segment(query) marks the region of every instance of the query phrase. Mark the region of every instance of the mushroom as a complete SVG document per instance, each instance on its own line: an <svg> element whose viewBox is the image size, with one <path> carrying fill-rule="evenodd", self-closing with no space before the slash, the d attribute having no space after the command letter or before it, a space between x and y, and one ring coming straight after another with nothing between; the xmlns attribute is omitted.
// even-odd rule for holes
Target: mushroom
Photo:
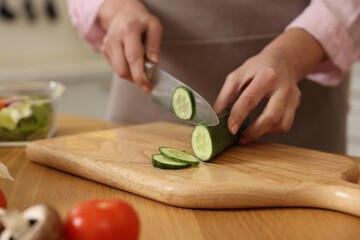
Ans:
<svg viewBox="0 0 360 240"><path fill-rule="evenodd" d="M0 221L4 228L0 233L0 240L58 240L62 238L62 223L60 217L56 211L51 207L47 205L43 204L38 204L27 209L22 213L16 210L6 210L1 209L0 214Z"/></svg>

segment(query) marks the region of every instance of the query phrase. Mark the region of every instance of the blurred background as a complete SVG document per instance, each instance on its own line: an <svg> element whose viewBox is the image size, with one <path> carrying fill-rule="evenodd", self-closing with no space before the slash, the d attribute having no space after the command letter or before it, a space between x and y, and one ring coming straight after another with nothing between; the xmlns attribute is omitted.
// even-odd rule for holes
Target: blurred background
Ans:
<svg viewBox="0 0 360 240"><path fill-rule="evenodd" d="M95 53L86 43L81 40L70 22L67 12L65 0L0 0L0 81L10 80L15 81L27 80L46 81L58 81L66 85L67 89L61 99L60 112L98 118L104 118L108 94L110 87L112 73L105 58L100 54Z"/></svg>
<svg viewBox="0 0 360 240"><path fill-rule="evenodd" d="M348 117L348 124L347 128L348 136L348 154L360 156L360 62L356 62L353 66L351 77L350 100L349 99L350 105L350 111Z"/></svg>
<svg viewBox="0 0 360 240"><path fill-rule="evenodd" d="M111 81L112 72L105 59L102 55L94 53L90 47L80 38L70 23L67 12L65 0L0 0L0 82L9 80L14 81L28 80L45 81L58 81L66 85L67 89L61 100L60 112L68 114L101 119L105 119L106 108ZM350 99L350 110L348 120L348 154L360 156L360 62L353 66Z"/></svg>

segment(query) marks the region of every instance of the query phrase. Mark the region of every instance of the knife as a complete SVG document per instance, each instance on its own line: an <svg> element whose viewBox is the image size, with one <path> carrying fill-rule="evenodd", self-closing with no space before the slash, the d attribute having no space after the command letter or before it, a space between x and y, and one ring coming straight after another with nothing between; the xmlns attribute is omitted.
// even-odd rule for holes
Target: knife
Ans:
<svg viewBox="0 0 360 240"><path fill-rule="evenodd" d="M195 102L195 109L196 109L194 117L187 121L193 124L204 123L207 125L212 126L219 124L219 120L217 115L213 109L207 101L196 92L192 89L166 72L162 70L154 63L150 61L145 61L145 71L147 76L152 84L153 89L151 94L152 96L152 100L163 108L173 113L172 106L172 98L174 90L179 86L183 86L189 89L193 94Z"/></svg>

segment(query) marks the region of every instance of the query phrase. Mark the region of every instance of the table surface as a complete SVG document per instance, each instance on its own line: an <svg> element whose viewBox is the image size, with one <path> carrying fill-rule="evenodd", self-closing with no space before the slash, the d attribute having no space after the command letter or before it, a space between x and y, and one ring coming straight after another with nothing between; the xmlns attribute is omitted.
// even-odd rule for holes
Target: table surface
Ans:
<svg viewBox="0 0 360 240"><path fill-rule="evenodd" d="M37 203L44 203L49 204L56 208L64 219L68 210L75 204L86 199L101 198L116 198L124 200L131 204L139 214L141 225L141 239L173 240L180 239L245 239L249 240L254 239L326 239L347 240L360 239L360 218L350 215L334 211L308 208L275 208L220 210L207 210L185 209L167 205L72 175L31 162L27 159L23 147L11 148L0 148L0 161L6 165L14 178L14 182L0 179L0 187L4 192L8 200L9 207L23 210ZM122 125L104 121L66 115L60 115L60 126L57 136L61 136L91 131L113 128ZM355 161L360 162L358 158L352 157Z"/></svg>

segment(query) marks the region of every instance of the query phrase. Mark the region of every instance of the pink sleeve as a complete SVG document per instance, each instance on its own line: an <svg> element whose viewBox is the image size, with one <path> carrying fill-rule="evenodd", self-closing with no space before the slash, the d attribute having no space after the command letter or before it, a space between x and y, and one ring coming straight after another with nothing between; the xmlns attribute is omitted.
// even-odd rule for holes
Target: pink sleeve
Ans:
<svg viewBox="0 0 360 240"><path fill-rule="evenodd" d="M327 55L327 59L311 73L308 76L308 78L321 84L331 86L335 86L341 81L341 77L350 70L351 66L360 55L360 0L348 0L344 1L334 0L312 0L310 4L286 29L298 27L304 29L318 40L324 49Z"/></svg>
<svg viewBox="0 0 360 240"><path fill-rule="evenodd" d="M77 29L81 37L87 41L92 45L95 50L99 51L102 44L102 40L105 36L105 32L99 24L97 23L96 18L99 10L105 0L67 0L67 2L72 23Z"/></svg>

